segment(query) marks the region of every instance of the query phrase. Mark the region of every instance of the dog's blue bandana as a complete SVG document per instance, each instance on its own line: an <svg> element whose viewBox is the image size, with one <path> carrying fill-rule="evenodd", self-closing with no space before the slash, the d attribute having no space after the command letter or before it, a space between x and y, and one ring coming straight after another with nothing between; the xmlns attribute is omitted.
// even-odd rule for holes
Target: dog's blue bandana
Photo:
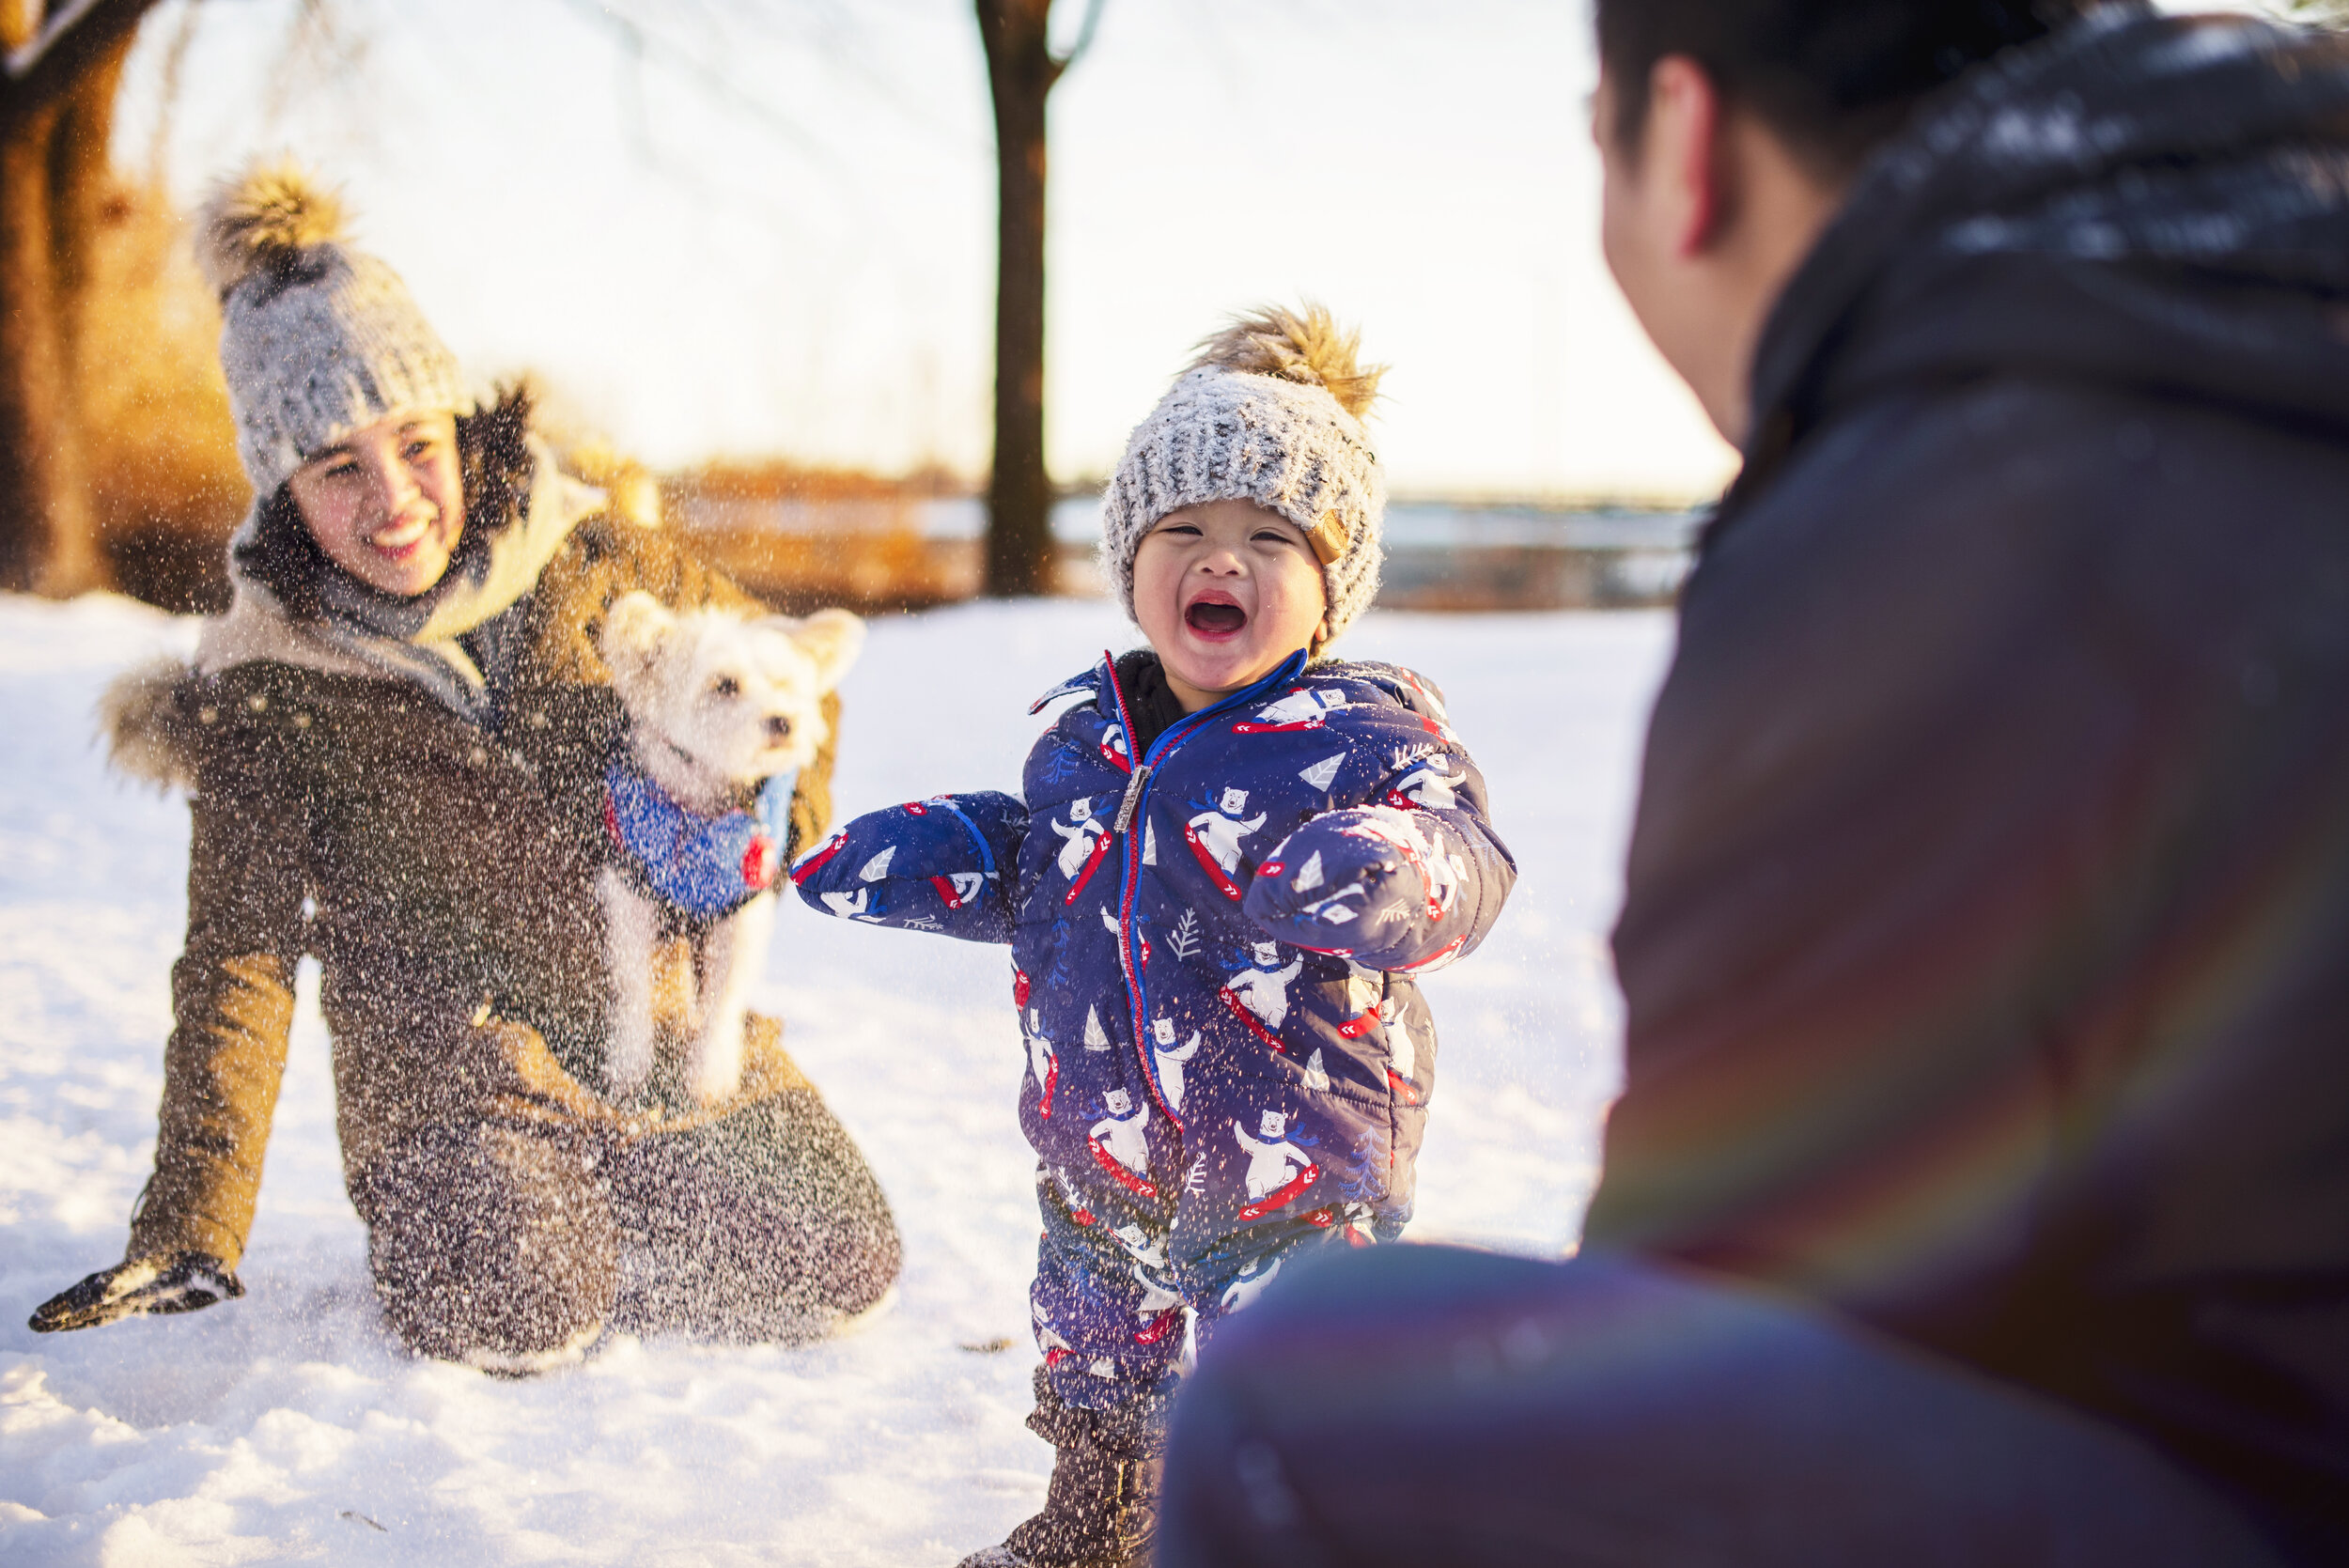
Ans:
<svg viewBox="0 0 2349 1568"><path fill-rule="evenodd" d="M611 837L645 890L689 915L710 920L730 913L772 886L781 871L797 772L782 773L764 782L753 808L708 817L681 806L623 757L614 762L607 774L605 822Z"/></svg>

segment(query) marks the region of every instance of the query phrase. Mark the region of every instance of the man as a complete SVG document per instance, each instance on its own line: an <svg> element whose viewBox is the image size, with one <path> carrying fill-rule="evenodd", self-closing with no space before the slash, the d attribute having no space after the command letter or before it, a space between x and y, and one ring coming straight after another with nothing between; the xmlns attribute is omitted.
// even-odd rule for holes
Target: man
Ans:
<svg viewBox="0 0 2349 1568"><path fill-rule="evenodd" d="M1561 1266L1438 1249L1391 1249L1280 1281L1214 1348L1176 1418L1161 1562L2303 1563L2349 1561L2349 41L2248 20L2006 0L1596 0L1607 256L1634 310L1745 458L1684 595L1678 655L1655 713L1615 952L1627 1003L1626 1077L1580 1259Z"/></svg>

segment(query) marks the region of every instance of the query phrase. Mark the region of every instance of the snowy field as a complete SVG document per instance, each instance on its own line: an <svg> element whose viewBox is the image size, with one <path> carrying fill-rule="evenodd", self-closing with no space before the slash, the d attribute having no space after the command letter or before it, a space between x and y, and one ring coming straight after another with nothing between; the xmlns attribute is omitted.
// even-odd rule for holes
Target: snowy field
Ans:
<svg viewBox="0 0 2349 1568"><path fill-rule="evenodd" d="M1032 1357L1024 1301L1036 1220L1012 1101L1022 1063L1001 950L834 924L792 905L779 926L763 1005L787 1019L787 1043L864 1146L897 1210L908 1252L900 1307L854 1340L788 1353L617 1339L583 1369L522 1384L406 1358L381 1328L365 1270L364 1234L340 1188L327 1050L310 977L239 1300L196 1315L40 1338L23 1321L44 1296L118 1257L129 1207L148 1168L183 901L186 811L110 777L93 746L92 702L110 673L158 649L185 650L194 629L117 598L57 605L0 598L0 1561L8 1564L424 1563L941 1564L993 1540L1040 1503L1050 1455L1022 1426ZM1523 870L1513 904L1483 951L1425 985L1443 1043L1413 1234L1547 1254L1571 1244L1593 1178L1598 1118L1615 1081L1621 1011L1605 952L1645 712L1670 650L1670 617L1646 613L1451 617L1373 614L1347 640L1350 654L1406 661L1436 677L1489 779L1496 822ZM848 813L949 788L1016 787L1032 697L1131 635L1099 604L982 605L880 622L848 687L837 801Z"/></svg>

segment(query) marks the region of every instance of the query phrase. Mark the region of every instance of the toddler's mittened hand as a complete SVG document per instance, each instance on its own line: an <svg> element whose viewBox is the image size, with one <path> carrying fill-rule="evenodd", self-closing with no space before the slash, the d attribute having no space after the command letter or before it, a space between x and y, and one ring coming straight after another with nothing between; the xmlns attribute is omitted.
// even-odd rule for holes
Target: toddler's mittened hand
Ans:
<svg viewBox="0 0 2349 1568"><path fill-rule="evenodd" d="M1255 924L1282 942L1312 950L1346 952L1375 969L1378 955L1406 948L1437 918L1430 905L1421 836L1405 814L1384 806L1329 812L1293 832L1259 868L1243 902L1243 910Z"/></svg>
<svg viewBox="0 0 2349 1568"><path fill-rule="evenodd" d="M92 1275L43 1303L29 1319L28 1327L38 1332L56 1332L101 1326L129 1316L170 1314L195 1311L245 1294L236 1275L213 1256L199 1252L179 1252L132 1259Z"/></svg>
<svg viewBox="0 0 2349 1568"><path fill-rule="evenodd" d="M927 931L966 939L1002 943L1010 938L1010 910L1003 882L1004 868L1013 867L1028 814L1018 799L995 791L916 800L859 816L799 860L790 876L801 899L820 912L865 924Z"/></svg>

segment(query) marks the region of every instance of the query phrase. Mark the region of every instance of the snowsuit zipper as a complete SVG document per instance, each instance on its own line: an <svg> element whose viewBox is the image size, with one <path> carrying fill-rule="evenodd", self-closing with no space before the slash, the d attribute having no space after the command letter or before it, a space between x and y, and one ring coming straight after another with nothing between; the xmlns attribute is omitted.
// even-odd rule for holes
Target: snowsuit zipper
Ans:
<svg viewBox="0 0 2349 1568"><path fill-rule="evenodd" d="M1171 724L1142 754L1128 763L1130 776L1110 836L1123 835L1118 928L1119 954L1129 1001L1129 1025L1136 1059L1153 1101L1180 1135L1186 1124L1168 1104L1147 1053L1147 1011L1142 956L1137 953L1133 913L1141 866L1141 838L1130 828L1144 808L1152 774L1182 741L1197 732L1207 719L1233 706L1245 705L1266 689L1300 673L1305 656L1300 649L1261 680ZM1103 653L1108 680L1131 756L1133 726L1112 656Z"/></svg>

